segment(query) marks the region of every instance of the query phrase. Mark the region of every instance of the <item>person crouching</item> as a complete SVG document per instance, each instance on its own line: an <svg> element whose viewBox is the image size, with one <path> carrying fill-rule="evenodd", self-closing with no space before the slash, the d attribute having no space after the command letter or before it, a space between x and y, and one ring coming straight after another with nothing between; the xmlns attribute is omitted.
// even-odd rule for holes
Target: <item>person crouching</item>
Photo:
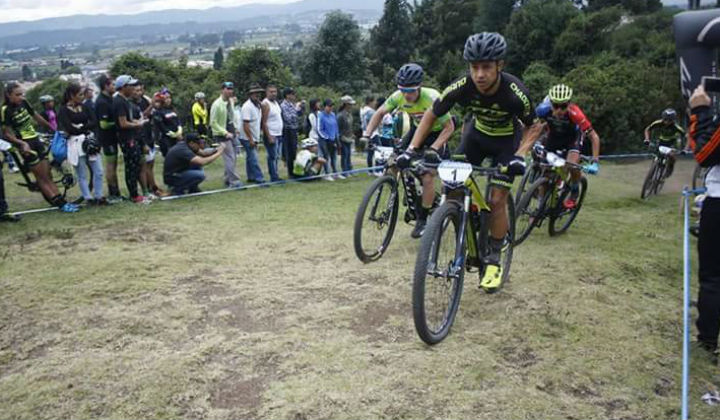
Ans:
<svg viewBox="0 0 720 420"><path fill-rule="evenodd" d="M206 178L202 167L211 163L221 156L225 148L225 144L221 143L218 148L210 153L203 151L203 141L197 134L192 133L183 138L181 137L177 139L177 143L169 149L165 158L163 172L165 184L169 187L173 195L181 195L187 193L195 193L200 192L199 185Z"/></svg>
<svg viewBox="0 0 720 420"><path fill-rule="evenodd" d="M318 175L326 162L326 159L317 156L318 148L318 144L317 140L308 138L302 141L301 145L302 149L296 156L293 167L293 176L301 178Z"/></svg>

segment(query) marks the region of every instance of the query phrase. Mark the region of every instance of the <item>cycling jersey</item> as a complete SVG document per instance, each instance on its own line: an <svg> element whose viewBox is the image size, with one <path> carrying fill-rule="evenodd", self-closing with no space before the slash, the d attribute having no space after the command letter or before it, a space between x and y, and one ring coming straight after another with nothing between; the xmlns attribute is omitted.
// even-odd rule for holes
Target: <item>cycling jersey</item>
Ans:
<svg viewBox="0 0 720 420"><path fill-rule="evenodd" d="M474 117L474 126L480 132L493 137L513 136L519 121L528 126L532 125L535 115L529 96L529 92L521 81L516 77L508 73L501 72L498 90L493 95L487 96L478 91L469 74L457 80L444 90L440 98L433 105L433 113L438 116L447 114L454 105L458 104Z"/></svg>
<svg viewBox="0 0 720 420"><path fill-rule="evenodd" d="M685 135L685 130L675 123L667 125L661 119L653 122L647 128L650 132L654 131L658 133L657 136L658 140L662 143L668 145L673 142L676 141L679 135Z"/></svg>
<svg viewBox="0 0 720 420"><path fill-rule="evenodd" d="M207 135L208 119L208 111L206 107L198 102L195 102L191 109L193 120L193 124L198 134L203 135Z"/></svg>
<svg viewBox="0 0 720 420"><path fill-rule="evenodd" d="M548 100L541 103L536 109L536 114L538 118L547 122L547 148L553 151L560 151L561 149L579 151L582 145L581 141L582 133L586 133L592 130L592 125L577 104L571 103L567 105L567 113L561 117L556 117L552 111L552 104Z"/></svg>
<svg viewBox="0 0 720 420"><path fill-rule="evenodd" d="M298 153L294 162L293 169L293 174L299 177L310 176L317 175L318 172L313 166L317 160L317 155L308 150L304 149Z"/></svg>
<svg viewBox="0 0 720 420"><path fill-rule="evenodd" d="M118 142L113 103L113 98L102 91L98 96L95 103L95 114L98 125L98 139L102 145L104 156L116 156L118 152Z"/></svg>
<svg viewBox="0 0 720 420"><path fill-rule="evenodd" d="M426 111L432 108L435 101L440 97L440 93L436 90L431 88L421 87L418 98L413 104L406 100L402 92L398 90L391 95L386 101L384 105L387 112L391 112L398 110L405 112L409 115L414 125L418 125ZM433 132L441 131L444 125L451 117L446 114L442 114L435 122L432 127Z"/></svg>
<svg viewBox="0 0 720 420"><path fill-rule="evenodd" d="M38 137L37 133L33 124L33 117L36 113L26 100L23 100L21 104L17 106L7 104L2 106L0 114L0 119L2 126L6 126L12 129L16 137L21 140L28 140L37 139Z"/></svg>

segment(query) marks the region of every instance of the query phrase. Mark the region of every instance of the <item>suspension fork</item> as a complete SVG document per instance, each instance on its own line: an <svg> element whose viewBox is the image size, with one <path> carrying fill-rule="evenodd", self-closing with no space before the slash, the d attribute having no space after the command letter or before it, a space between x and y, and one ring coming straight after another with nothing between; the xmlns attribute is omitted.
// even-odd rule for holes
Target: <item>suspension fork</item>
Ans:
<svg viewBox="0 0 720 420"><path fill-rule="evenodd" d="M471 198L468 188L464 189L459 235L456 239L456 253L454 266L461 270L464 269L466 244L469 248L470 256L476 256L476 248L474 235L474 231L470 225L471 221L469 217Z"/></svg>

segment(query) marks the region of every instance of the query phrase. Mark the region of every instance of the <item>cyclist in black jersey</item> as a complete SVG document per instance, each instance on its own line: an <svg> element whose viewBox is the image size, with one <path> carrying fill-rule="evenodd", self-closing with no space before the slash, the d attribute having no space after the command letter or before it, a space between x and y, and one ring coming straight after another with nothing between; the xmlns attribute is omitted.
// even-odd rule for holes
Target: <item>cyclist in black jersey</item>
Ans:
<svg viewBox="0 0 720 420"><path fill-rule="evenodd" d="M515 175L521 175L525 169L524 156L543 127L535 121L535 113L526 88L518 78L503 71L507 45L503 36L493 32L484 32L472 35L467 39L464 50L464 58L469 64L469 73L453 82L435 102L433 108L426 112L416 131L407 153L412 155L422 145L436 119L450 111L454 105L460 105L472 118L465 124L461 138L461 145L454 153L464 154L470 163L480 165L485 158L492 158L492 165L502 165L507 167L507 174L493 177L492 182L493 188L489 199L491 207L491 223L490 254L485 261L487 268L481 282L482 287L488 289L498 288L502 278L499 260L509 227L509 220L506 208L508 195ZM433 160L438 159L431 149L425 155Z"/></svg>

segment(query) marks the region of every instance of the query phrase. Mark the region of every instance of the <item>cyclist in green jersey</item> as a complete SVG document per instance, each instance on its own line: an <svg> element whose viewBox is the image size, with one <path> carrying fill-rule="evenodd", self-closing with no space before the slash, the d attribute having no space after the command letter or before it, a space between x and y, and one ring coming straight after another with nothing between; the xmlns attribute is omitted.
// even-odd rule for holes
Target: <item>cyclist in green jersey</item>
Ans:
<svg viewBox="0 0 720 420"><path fill-rule="evenodd" d="M0 110L0 123L5 138L16 147L22 157L24 166L34 175L39 189L47 201L64 212L73 213L80 209L77 205L66 202L52 179L51 171L47 156L49 151L47 147L40 139L35 127L34 123L42 126L49 131L54 131L48 122L26 102L24 89L17 83L11 82L5 86L5 101Z"/></svg>
<svg viewBox="0 0 720 420"><path fill-rule="evenodd" d="M409 114L411 122L411 127L408 133L403 137L402 148L407 148L416 130L418 124L427 110L431 109L434 102L441 96L437 90L422 86L424 72L421 66L413 63L409 63L401 67L396 76L398 88L375 113L365 129L363 136L368 139L380 123L385 115L397 110ZM440 155L447 157L448 153L446 144L455 129L454 121L448 115L443 115L434 121L430 131L425 137L423 143L418 145L418 150L426 149L438 156L438 161ZM421 206L416 206L416 223L411 235L414 239L421 237L425 227L428 214L434 200L434 171L428 171L422 178L423 189ZM409 164L407 160L398 162L399 167Z"/></svg>
<svg viewBox="0 0 720 420"><path fill-rule="evenodd" d="M491 208L490 233L489 245L491 250L485 261L486 269L480 284L484 290L496 289L501 284L502 272L499 263L501 252L506 243L509 224L507 209L508 195L515 175L521 175L525 169L524 155L529 149L542 128L541 124L535 121L535 113L526 88L518 78L503 71L507 43L502 35L492 32L485 32L472 35L466 40L463 57L469 64L469 73L453 82L434 103L433 107L426 112L416 131L407 154L413 153L415 148L424 142L438 118L448 113L453 106L460 105L472 118L464 124L460 147L454 153L464 154L469 162L480 166L485 158L492 158L492 165L501 165L507 167L507 173L493 177L489 201Z"/></svg>
<svg viewBox="0 0 720 420"><path fill-rule="evenodd" d="M655 133L659 142L659 146L674 147L679 150L682 146L682 137L686 134L684 129L677 124L677 114L674 109L668 108L663 111L660 119L653 122L644 129L644 142L646 146L650 145L651 134ZM666 177L670 177L674 168L675 158L672 154L668 156L668 165Z"/></svg>

